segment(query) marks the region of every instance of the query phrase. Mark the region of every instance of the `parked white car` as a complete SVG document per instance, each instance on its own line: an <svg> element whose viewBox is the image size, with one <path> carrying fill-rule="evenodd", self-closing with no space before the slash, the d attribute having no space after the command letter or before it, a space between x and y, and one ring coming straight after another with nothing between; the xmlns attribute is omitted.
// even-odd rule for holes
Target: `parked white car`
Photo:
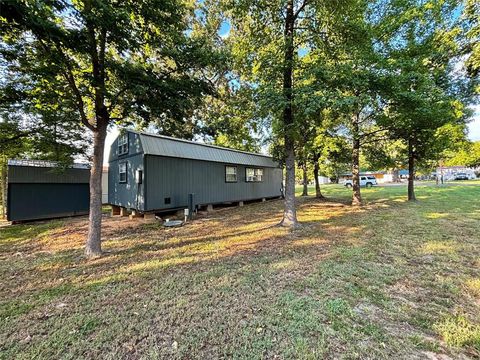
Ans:
<svg viewBox="0 0 480 360"><path fill-rule="evenodd" d="M360 186L364 186L368 188L372 187L377 185L377 181L375 177L373 176L360 176ZM349 180L345 180L344 185L345 187L349 188L353 187L353 180L351 179L347 179Z"/></svg>

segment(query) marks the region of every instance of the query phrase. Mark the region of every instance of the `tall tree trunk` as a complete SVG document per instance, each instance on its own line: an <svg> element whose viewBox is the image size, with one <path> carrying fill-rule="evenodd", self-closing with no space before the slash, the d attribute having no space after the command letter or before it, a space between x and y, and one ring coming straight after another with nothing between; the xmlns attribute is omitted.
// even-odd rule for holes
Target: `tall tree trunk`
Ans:
<svg viewBox="0 0 480 360"><path fill-rule="evenodd" d="M415 159L414 142L412 138L409 138L408 145L408 164L409 168L408 185L408 200L411 201L416 201L416 198L414 189L415 167Z"/></svg>
<svg viewBox="0 0 480 360"><path fill-rule="evenodd" d="M352 205L357 206L362 205L361 191L360 186L360 172L359 161L360 149L359 126L359 119L358 114L355 114L352 119L353 131L352 156Z"/></svg>
<svg viewBox="0 0 480 360"><path fill-rule="evenodd" d="M302 165L303 179L303 189L302 196L308 196L308 180L307 169L307 165L306 161L303 161Z"/></svg>
<svg viewBox="0 0 480 360"><path fill-rule="evenodd" d="M286 100L283 115L283 125L285 148L285 160L286 170L284 211L284 215L281 224L283 226L293 228L298 225L296 214L295 201L295 161L294 138L294 122L292 105L293 99L293 70L294 48L293 40L294 32L294 24L295 20L293 6L293 0L288 0L286 9L285 28L284 36L285 40L285 45L283 79L283 92Z"/></svg>
<svg viewBox="0 0 480 360"><path fill-rule="evenodd" d="M94 148L92 165L90 179L90 201L89 228L87 241L85 249L85 255L90 258L100 256L102 252L101 247L102 200L102 177L104 148L108 124L110 120L109 112L105 103L106 91L105 82L107 76L105 70L106 28L96 29L94 24L87 19L86 24L89 43L89 49L92 66L93 79L92 84L95 90L94 102L96 118L96 125L93 131ZM85 12L93 17L92 4L90 0L85 3Z"/></svg>
<svg viewBox="0 0 480 360"><path fill-rule="evenodd" d="M107 126L100 123L95 130L93 135L94 147L93 158L90 177L90 199L88 236L85 251L85 255L90 258L100 256L102 252L101 247L101 232L102 210L102 174L104 150Z"/></svg>
<svg viewBox="0 0 480 360"><path fill-rule="evenodd" d="M325 198L321 192L321 191L319 179L319 168L318 157L316 154L314 157L314 167L313 171L314 175L315 185L316 198L323 199Z"/></svg>

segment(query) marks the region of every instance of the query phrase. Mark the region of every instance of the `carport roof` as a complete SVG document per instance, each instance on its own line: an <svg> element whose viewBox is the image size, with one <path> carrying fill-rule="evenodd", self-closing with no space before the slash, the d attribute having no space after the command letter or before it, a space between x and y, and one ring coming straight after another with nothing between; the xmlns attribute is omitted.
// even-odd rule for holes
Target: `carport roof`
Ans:
<svg viewBox="0 0 480 360"><path fill-rule="evenodd" d="M150 155L165 156L170 157L191 159L232 164L247 165L261 167L279 167L279 164L273 160L273 158L265 155L237 150L180 139L170 137L161 135L157 135L141 132L130 131L139 135L144 154Z"/></svg>

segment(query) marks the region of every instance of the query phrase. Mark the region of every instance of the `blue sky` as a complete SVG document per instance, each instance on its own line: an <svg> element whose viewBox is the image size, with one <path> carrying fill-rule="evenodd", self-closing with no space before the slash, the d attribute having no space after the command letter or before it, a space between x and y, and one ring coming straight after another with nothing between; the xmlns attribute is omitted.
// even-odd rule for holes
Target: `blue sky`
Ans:
<svg viewBox="0 0 480 360"><path fill-rule="evenodd" d="M223 37L228 35L230 31L230 27L231 27L229 23L225 21L223 21L218 32L218 34L222 37Z"/></svg>

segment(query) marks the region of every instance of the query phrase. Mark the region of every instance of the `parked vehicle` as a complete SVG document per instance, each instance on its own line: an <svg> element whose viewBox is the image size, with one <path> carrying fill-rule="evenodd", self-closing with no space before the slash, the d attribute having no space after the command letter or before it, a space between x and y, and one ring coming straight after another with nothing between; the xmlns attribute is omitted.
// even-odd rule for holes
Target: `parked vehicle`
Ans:
<svg viewBox="0 0 480 360"><path fill-rule="evenodd" d="M373 176L360 176L360 186L364 186L368 188L378 185L377 182L376 178ZM353 180L351 179L347 179L349 180L345 180L344 185L345 187L349 188L353 187Z"/></svg>
<svg viewBox="0 0 480 360"><path fill-rule="evenodd" d="M465 173L457 173L455 176L454 180L469 180L469 176Z"/></svg>

